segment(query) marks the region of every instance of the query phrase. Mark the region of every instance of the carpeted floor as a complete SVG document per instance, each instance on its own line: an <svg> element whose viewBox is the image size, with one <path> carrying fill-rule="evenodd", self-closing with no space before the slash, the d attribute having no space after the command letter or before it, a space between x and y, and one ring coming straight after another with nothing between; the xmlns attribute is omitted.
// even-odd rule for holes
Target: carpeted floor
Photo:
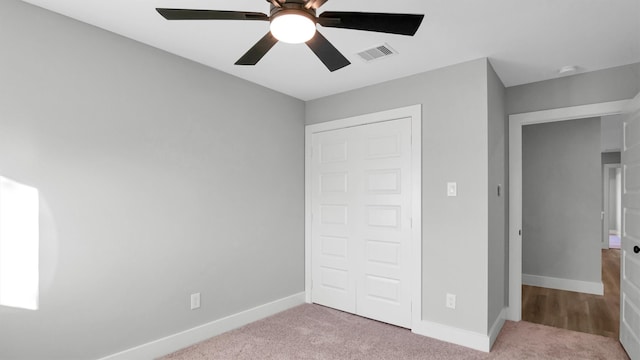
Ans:
<svg viewBox="0 0 640 360"><path fill-rule="evenodd" d="M628 359L627 355L616 340L600 336L576 332L525 322L506 322L491 352L484 353L414 334L408 330L317 305L305 304L221 335L166 356L161 360L244 359L248 360L265 359L368 359L502 359L506 360L533 359Z"/></svg>

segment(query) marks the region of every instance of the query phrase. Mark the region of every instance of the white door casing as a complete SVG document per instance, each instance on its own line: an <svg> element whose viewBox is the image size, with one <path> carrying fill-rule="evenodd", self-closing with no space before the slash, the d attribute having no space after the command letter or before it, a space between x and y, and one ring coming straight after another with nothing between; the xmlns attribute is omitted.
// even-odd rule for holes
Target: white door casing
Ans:
<svg viewBox="0 0 640 360"><path fill-rule="evenodd" d="M623 212L622 229L620 304L620 341L632 360L640 360L640 93L629 106L628 110L629 114L624 122L624 131L622 156L623 180L622 206Z"/></svg>
<svg viewBox="0 0 640 360"><path fill-rule="evenodd" d="M420 117L421 109L420 105L307 126L306 198L307 217L306 240L306 300L397 325L410 328L412 323L421 320L421 306L412 305L421 303L420 168Z"/></svg>

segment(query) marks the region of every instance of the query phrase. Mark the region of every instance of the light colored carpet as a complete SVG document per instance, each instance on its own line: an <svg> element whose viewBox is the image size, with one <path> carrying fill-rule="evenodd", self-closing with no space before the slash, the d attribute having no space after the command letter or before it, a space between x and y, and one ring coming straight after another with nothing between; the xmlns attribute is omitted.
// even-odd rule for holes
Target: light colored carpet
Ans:
<svg viewBox="0 0 640 360"><path fill-rule="evenodd" d="M166 356L161 360L244 359L248 360L267 359L372 359L507 359L511 360L526 359L629 359L617 341L601 336L581 333L525 322L506 322L491 352L485 353L414 334L408 330L317 305L305 304L221 335Z"/></svg>

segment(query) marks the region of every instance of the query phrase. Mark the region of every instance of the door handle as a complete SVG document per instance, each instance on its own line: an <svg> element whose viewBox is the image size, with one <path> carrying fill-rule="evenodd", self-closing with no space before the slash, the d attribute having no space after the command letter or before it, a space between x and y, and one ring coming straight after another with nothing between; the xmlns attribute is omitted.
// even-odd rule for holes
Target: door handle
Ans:
<svg viewBox="0 0 640 360"><path fill-rule="evenodd" d="M633 250L635 254L636 252L636 254L640 253L640 247L636 245L637 246L634 246Z"/></svg>

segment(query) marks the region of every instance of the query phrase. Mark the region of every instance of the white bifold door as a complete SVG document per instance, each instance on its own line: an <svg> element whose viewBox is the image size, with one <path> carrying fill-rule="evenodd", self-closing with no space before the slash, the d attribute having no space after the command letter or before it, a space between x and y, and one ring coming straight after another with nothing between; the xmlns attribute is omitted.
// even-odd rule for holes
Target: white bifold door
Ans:
<svg viewBox="0 0 640 360"><path fill-rule="evenodd" d="M623 175L623 191L622 196L623 218L623 226L621 257L621 275L620 340L632 360L640 360L640 98L636 98L633 109L624 124L624 137L622 157Z"/></svg>
<svg viewBox="0 0 640 360"><path fill-rule="evenodd" d="M407 118L316 133L312 136L311 195L312 225L311 233L312 261L311 267L312 279L311 297L312 302L407 328L411 326L410 262L411 218L411 202L420 200L411 198L411 119Z"/></svg>

